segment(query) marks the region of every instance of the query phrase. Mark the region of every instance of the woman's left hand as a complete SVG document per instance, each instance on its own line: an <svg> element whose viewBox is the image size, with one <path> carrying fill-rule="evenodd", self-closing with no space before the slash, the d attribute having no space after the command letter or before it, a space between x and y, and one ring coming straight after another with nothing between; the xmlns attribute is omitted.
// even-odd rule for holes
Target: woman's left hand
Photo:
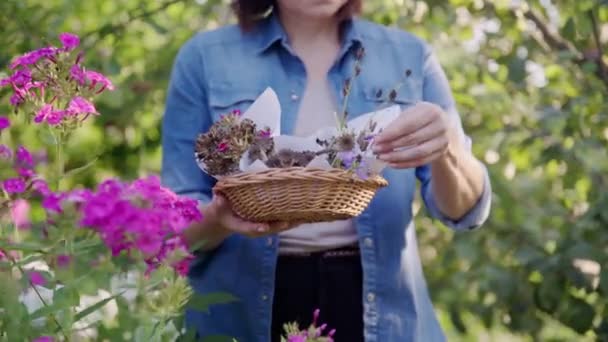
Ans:
<svg viewBox="0 0 608 342"><path fill-rule="evenodd" d="M374 139L373 150L380 160L387 162L391 167L401 169L418 167L432 162L442 158L447 152L455 135L453 126L450 125L447 115L439 106L426 102L422 102L403 111L397 119Z"/></svg>

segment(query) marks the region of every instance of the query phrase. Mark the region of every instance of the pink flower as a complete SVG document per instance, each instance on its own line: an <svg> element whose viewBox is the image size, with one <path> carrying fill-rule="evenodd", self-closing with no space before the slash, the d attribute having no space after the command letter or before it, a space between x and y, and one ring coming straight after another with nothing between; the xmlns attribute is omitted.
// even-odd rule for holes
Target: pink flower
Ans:
<svg viewBox="0 0 608 342"><path fill-rule="evenodd" d="M26 184L25 183L22 179L18 178L11 178L13 179L8 179L4 180L3 185L4 190L9 194L14 194L21 193L25 192L26 188Z"/></svg>
<svg viewBox="0 0 608 342"><path fill-rule="evenodd" d="M29 151L24 147L23 146L19 146L16 152L16 160L18 164L31 167L34 165L33 162L33 158Z"/></svg>
<svg viewBox="0 0 608 342"><path fill-rule="evenodd" d="M37 179L32 182L32 189L44 197L47 197L51 195L51 192L49 188L47 183L43 180L39 179Z"/></svg>
<svg viewBox="0 0 608 342"><path fill-rule="evenodd" d="M237 115L235 116L240 116L241 114L241 110L237 109L236 109L234 110L233 110L232 114Z"/></svg>
<svg viewBox="0 0 608 342"><path fill-rule="evenodd" d="M72 115L85 114L97 114L97 111L92 103L85 99L81 97L74 97L70 102L67 112Z"/></svg>
<svg viewBox="0 0 608 342"><path fill-rule="evenodd" d="M11 159L12 155L12 150L7 146L2 144L1 146L0 144L0 159L7 160Z"/></svg>
<svg viewBox="0 0 608 342"><path fill-rule="evenodd" d="M46 278L40 273L36 271L30 271L29 274L29 279L32 285L42 286L46 284L47 282Z"/></svg>
<svg viewBox="0 0 608 342"><path fill-rule="evenodd" d="M259 137L264 138L270 138L271 136L271 132L270 128L268 128L259 132Z"/></svg>
<svg viewBox="0 0 608 342"><path fill-rule="evenodd" d="M11 65L11 69L14 69L20 66L22 67L26 67L30 65L36 64L41 58L53 58L57 54L58 50L53 47L45 47L40 49L29 52L15 59Z"/></svg>
<svg viewBox="0 0 608 342"><path fill-rule="evenodd" d="M25 179L27 179L33 177L35 174L33 170L25 168L18 168L17 171L20 176Z"/></svg>
<svg viewBox="0 0 608 342"><path fill-rule="evenodd" d="M83 69L80 65L76 64L71 67L70 72L71 77L75 80L81 85L85 85L87 80L86 75Z"/></svg>
<svg viewBox="0 0 608 342"><path fill-rule="evenodd" d="M18 69L10 78L6 79L8 80L8 84L12 84L14 86L22 86L32 81L32 77L31 72L29 69Z"/></svg>
<svg viewBox="0 0 608 342"><path fill-rule="evenodd" d="M101 89L98 91L100 92L106 89L110 90L114 90L114 86L110 80L100 73L93 71L86 71L85 74L88 80L92 82L91 87L94 88L97 84L101 84Z"/></svg>
<svg viewBox="0 0 608 342"><path fill-rule="evenodd" d="M65 50L68 51L72 50L80 45L80 39L77 35L70 33L63 33L59 35L59 38L63 45Z"/></svg>
<svg viewBox="0 0 608 342"><path fill-rule="evenodd" d="M63 196L61 195L51 193L46 195L45 196L42 202L42 204L43 208L49 213L51 212L60 213L62 212L61 203L63 199Z"/></svg>
<svg viewBox="0 0 608 342"><path fill-rule="evenodd" d="M9 101L12 106L18 106L24 102L24 97L20 95L22 94L16 93L15 93L10 97Z"/></svg>
<svg viewBox="0 0 608 342"><path fill-rule="evenodd" d="M63 268L68 267L71 262L71 257L68 255L58 255L56 260L57 264L58 267Z"/></svg>
<svg viewBox="0 0 608 342"><path fill-rule="evenodd" d="M50 126L55 126L59 125L62 121L63 117L66 116L67 111L61 110L56 110L58 111L53 111L47 116L46 120Z"/></svg>
<svg viewBox="0 0 608 342"><path fill-rule="evenodd" d="M53 337L47 336L42 336L37 338L32 342L54 342L54 341Z"/></svg>
<svg viewBox="0 0 608 342"><path fill-rule="evenodd" d="M50 114L53 110L53 106L49 104L45 104L39 109L34 118L34 122L39 123L40 123L46 120L46 119Z"/></svg>
<svg viewBox="0 0 608 342"><path fill-rule="evenodd" d="M225 152L229 150L229 144L226 142L222 142L218 144L217 149L218 152Z"/></svg>
<svg viewBox="0 0 608 342"><path fill-rule="evenodd" d="M11 208L11 217L14 224L16 228L21 229L27 229L31 227L31 223L29 218L30 210L30 204L25 200L21 199L17 199L12 203Z"/></svg>
<svg viewBox="0 0 608 342"><path fill-rule="evenodd" d="M9 128L11 124L9 119L8 118L4 116L0 116L0 131L5 130L3 129Z"/></svg>
<svg viewBox="0 0 608 342"><path fill-rule="evenodd" d="M287 342L307 342L307 337L303 335L293 335L288 337Z"/></svg>

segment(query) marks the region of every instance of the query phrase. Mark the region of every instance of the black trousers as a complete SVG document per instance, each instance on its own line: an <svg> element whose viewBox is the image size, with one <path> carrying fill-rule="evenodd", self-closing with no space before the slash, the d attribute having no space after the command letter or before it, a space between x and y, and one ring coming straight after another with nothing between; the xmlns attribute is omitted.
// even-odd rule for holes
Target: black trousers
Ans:
<svg viewBox="0 0 608 342"><path fill-rule="evenodd" d="M283 324L291 322L298 322L301 328L308 328L312 321L314 309L320 309L319 325L326 323L328 327L325 333L332 329L337 329L334 338L336 342L363 342L362 270L360 256L356 248L346 248L327 252L314 253L307 256L280 256L277 264L272 323L272 342L280 341L280 337L283 333Z"/></svg>

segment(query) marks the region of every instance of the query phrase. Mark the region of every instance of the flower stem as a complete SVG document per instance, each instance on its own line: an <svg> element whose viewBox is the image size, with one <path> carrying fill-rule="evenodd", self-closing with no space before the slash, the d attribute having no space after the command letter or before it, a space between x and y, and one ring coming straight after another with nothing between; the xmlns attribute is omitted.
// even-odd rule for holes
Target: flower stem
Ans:
<svg viewBox="0 0 608 342"><path fill-rule="evenodd" d="M10 253L6 253L6 255L9 259L12 265L18 269L23 277L28 277L24 269L18 264L14 258ZM70 340L61 324L60 324L53 312L49 313L51 318L61 332L65 339L66 342ZM28 278L28 283L35 293L43 305L47 308L49 307L48 303L44 299L34 284Z"/></svg>

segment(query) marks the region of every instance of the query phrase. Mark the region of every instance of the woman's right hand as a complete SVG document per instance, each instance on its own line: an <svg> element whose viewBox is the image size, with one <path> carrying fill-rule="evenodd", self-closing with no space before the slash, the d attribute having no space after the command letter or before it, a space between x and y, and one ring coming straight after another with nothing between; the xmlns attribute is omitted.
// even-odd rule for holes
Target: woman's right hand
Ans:
<svg viewBox="0 0 608 342"><path fill-rule="evenodd" d="M258 223L245 220L237 215L233 210L228 200L220 194L215 193L211 202L202 208L203 220L199 223L192 226L186 230L185 237L190 247L204 241L201 249L206 250L214 249L225 239L235 233L244 235L253 238L274 234L290 229L299 225L301 223L293 222Z"/></svg>

